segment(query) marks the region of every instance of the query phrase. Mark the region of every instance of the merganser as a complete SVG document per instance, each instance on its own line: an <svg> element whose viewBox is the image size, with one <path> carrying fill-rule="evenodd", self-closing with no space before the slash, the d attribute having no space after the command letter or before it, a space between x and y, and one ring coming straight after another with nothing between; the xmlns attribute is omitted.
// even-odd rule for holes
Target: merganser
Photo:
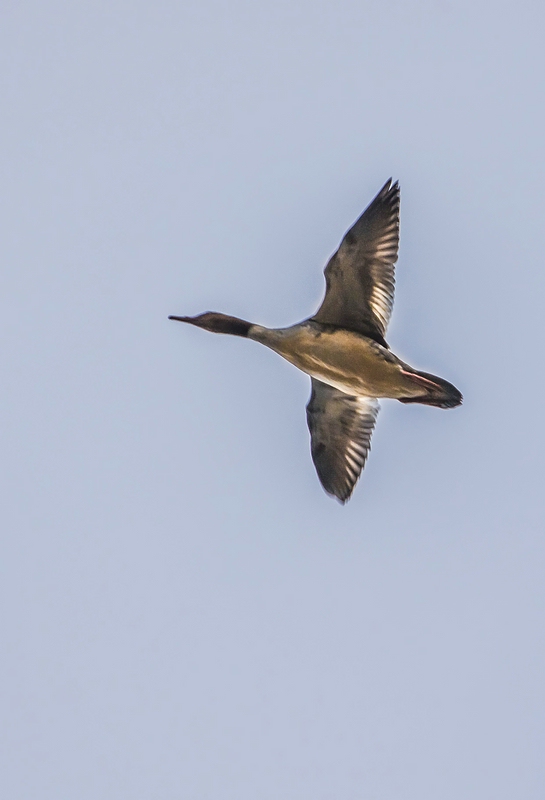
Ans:
<svg viewBox="0 0 545 800"><path fill-rule="evenodd" d="M220 313L210 311L194 317L169 316L169 319L185 322L213 332L242 336L264 344L311 377L312 390L307 409L307 420L311 438L311 452L318 476L325 491L344 504L350 497L367 459L372 434L379 409L379 398L392 398L404 403L418 403L450 409L461 404L462 396L457 388L442 378L414 369L393 354L384 338L392 310L394 293L394 266L398 257L400 192L399 184L389 179L346 235L325 268L326 293L318 312L307 320L286 328L273 329Z"/></svg>

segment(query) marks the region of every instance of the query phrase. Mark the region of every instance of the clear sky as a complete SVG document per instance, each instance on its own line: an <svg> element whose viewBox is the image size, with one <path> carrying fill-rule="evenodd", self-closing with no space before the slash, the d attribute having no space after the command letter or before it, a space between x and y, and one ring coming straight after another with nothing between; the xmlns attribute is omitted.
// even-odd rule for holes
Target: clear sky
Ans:
<svg viewBox="0 0 545 800"><path fill-rule="evenodd" d="M2 263L1 324L2 606L2 797L22 800L542 800L545 781L545 582L543 414L544 220L544 5L540 2L345 0L55 1L7 2L0 14ZM383 402L368 464L351 502L343 508L322 492L310 458L305 416L310 381L271 352L247 340L215 336L167 320L167 315L219 310L274 327L294 323L314 312L324 291L322 268L347 229L388 177L401 180L401 241L396 300L388 338L394 350L415 366L450 379L464 392L464 406L451 411Z"/></svg>

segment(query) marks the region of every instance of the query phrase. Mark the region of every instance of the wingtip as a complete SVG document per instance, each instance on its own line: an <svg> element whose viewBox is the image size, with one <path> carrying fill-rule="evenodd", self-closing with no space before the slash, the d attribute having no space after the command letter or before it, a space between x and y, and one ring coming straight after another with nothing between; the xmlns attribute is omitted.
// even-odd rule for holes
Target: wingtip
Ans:
<svg viewBox="0 0 545 800"><path fill-rule="evenodd" d="M389 192L391 187L392 182L392 178L391 177L387 179L387 180L382 187L379 193L380 194L385 194Z"/></svg>
<svg viewBox="0 0 545 800"><path fill-rule="evenodd" d="M379 192L377 197L383 198L390 197L390 198L394 197L398 199L400 192L399 180L396 179L393 183L393 177L390 177L385 183Z"/></svg>
<svg viewBox="0 0 545 800"><path fill-rule="evenodd" d="M346 504L350 499L352 495L352 492L346 496L344 492L335 490L334 488L328 488L320 481L324 490L328 496L335 500L342 506L346 505Z"/></svg>

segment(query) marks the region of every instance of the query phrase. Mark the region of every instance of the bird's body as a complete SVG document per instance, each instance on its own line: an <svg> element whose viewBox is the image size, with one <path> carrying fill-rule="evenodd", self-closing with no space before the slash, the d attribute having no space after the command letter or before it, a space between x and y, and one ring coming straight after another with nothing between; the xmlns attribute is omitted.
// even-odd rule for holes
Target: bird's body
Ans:
<svg viewBox="0 0 545 800"><path fill-rule="evenodd" d="M320 479L326 491L344 503L349 498L365 463L379 406L377 398L393 398L405 403L420 403L446 408L454 407L463 401L460 392L444 379L413 369L392 353L384 338L393 303L394 265L397 259L399 231L399 186L388 181L366 210L344 237L338 250L331 258L325 271L327 285L325 298L318 312L309 319L287 328L271 329L220 313L210 312L194 317L170 317L218 333L227 333L252 339L273 350L312 378L312 393L307 409L307 419L311 435L312 456Z"/></svg>
<svg viewBox="0 0 545 800"><path fill-rule="evenodd" d="M276 352L309 376L327 384L346 394L367 397L400 399L414 397L422 394L422 388L415 385L410 374L403 372L404 365L391 351L372 339L356 332L311 321L307 321L284 329L270 329L257 325L252 325L248 332L248 338L258 341Z"/></svg>

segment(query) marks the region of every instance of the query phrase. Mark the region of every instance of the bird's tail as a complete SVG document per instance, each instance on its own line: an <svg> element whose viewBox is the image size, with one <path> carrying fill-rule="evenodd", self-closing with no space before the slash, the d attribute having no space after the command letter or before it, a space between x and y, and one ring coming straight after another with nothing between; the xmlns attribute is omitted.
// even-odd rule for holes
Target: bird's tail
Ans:
<svg viewBox="0 0 545 800"><path fill-rule="evenodd" d="M405 368L403 372L410 382L415 384L422 389L422 395L404 398L400 398L400 402L405 403L419 403L444 408L452 408L461 404L463 399L461 392L452 384L443 379L431 374Z"/></svg>

